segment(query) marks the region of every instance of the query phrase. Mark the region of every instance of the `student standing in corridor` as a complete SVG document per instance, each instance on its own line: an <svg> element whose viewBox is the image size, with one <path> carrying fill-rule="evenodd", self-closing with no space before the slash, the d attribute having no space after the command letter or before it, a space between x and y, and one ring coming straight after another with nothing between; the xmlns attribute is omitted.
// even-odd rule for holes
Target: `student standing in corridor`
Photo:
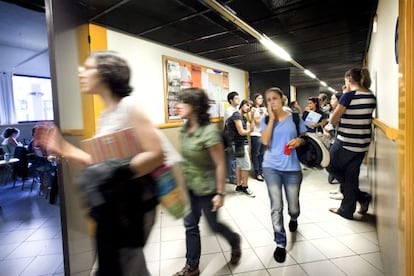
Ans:
<svg viewBox="0 0 414 276"><path fill-rule="evenodd" d="M351 91L343 94L339 100L339 103L334 112L330 120L333 125L338 124L337 136L335 141L330 150L330 164L327 169L341 184L344 197L339 208L329 208L330 211L343 217L349 219L353 219L353 215L356 209L356 202L360 202L360 208L358 212L363 215L367 213L369 204L372 198L370 194L360 191L359 186L359 181L360 167L371 142L372 138L372 114L376 106L376 98L369 89L371 82L369 71L365 68L352 68L345 73L345 84Z"/></svg>

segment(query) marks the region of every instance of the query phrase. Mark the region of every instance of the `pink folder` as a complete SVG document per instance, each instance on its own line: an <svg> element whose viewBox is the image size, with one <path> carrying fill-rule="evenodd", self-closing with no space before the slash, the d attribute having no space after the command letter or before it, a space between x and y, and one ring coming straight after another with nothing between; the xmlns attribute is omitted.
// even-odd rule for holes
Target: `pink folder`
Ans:
<svg viewBox="0 0 414 276"><path fill-rule="evenodd" d="M81 141L81 148L92 156L94 164L103 161L113 159L118 159L120 160L132 157L141 152L141 148L138 143L136 137L134 130L131 128L127 128L108 134L87 139Z"/></svg>

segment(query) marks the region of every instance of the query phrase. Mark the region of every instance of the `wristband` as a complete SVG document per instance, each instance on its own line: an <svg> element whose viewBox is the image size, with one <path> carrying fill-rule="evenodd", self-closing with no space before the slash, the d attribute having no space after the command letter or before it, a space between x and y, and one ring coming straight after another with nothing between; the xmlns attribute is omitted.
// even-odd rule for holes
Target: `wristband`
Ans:
<svg viewBox="0 0 414 276"><path fill-rule="evenodd" d="M225 193L223 192L216 192L216 195L221 195L219 196L224 197L225 195Z"/></svg>

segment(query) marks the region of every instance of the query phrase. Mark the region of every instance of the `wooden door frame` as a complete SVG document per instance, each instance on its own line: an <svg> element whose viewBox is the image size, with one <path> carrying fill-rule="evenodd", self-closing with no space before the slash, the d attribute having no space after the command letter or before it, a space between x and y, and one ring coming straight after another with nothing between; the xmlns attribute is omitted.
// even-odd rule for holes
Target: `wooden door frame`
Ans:
<svg viewBox="0 0 414 276"><path fill-rule="evenodd" d="M414 44L414 39L413 32L414 26L413 22L414 12L414 0L399 0L399 39L398 43L399 61L399 137L398 141L399 179L399 199L400 203L399 218L400 231L402 231L401 244L401 255L400 262L404 262L405 271L405 275L409 276L414 275L414 235L413 231L414 215L414 190L412 186L413 182L413 172L412 168L414 152L413 141L414 128L413 124L414 120L414 112L411 110L414 105L414 95L413 90L414 72L413 68L414 64L413 50Z"/></svg>

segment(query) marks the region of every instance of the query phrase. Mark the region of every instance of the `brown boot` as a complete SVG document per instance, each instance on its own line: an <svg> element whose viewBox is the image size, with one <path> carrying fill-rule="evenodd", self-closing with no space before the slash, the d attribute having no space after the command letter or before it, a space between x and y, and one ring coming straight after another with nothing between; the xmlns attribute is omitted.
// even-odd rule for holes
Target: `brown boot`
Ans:
<svg viewBox="0 0 414 276"><path fill-rule="evenodd" d="M181 271L178 272L173 275L174 276L198 276L200 273L200 271L198 267L192 267L188 264L186 264Z"/></svg>

